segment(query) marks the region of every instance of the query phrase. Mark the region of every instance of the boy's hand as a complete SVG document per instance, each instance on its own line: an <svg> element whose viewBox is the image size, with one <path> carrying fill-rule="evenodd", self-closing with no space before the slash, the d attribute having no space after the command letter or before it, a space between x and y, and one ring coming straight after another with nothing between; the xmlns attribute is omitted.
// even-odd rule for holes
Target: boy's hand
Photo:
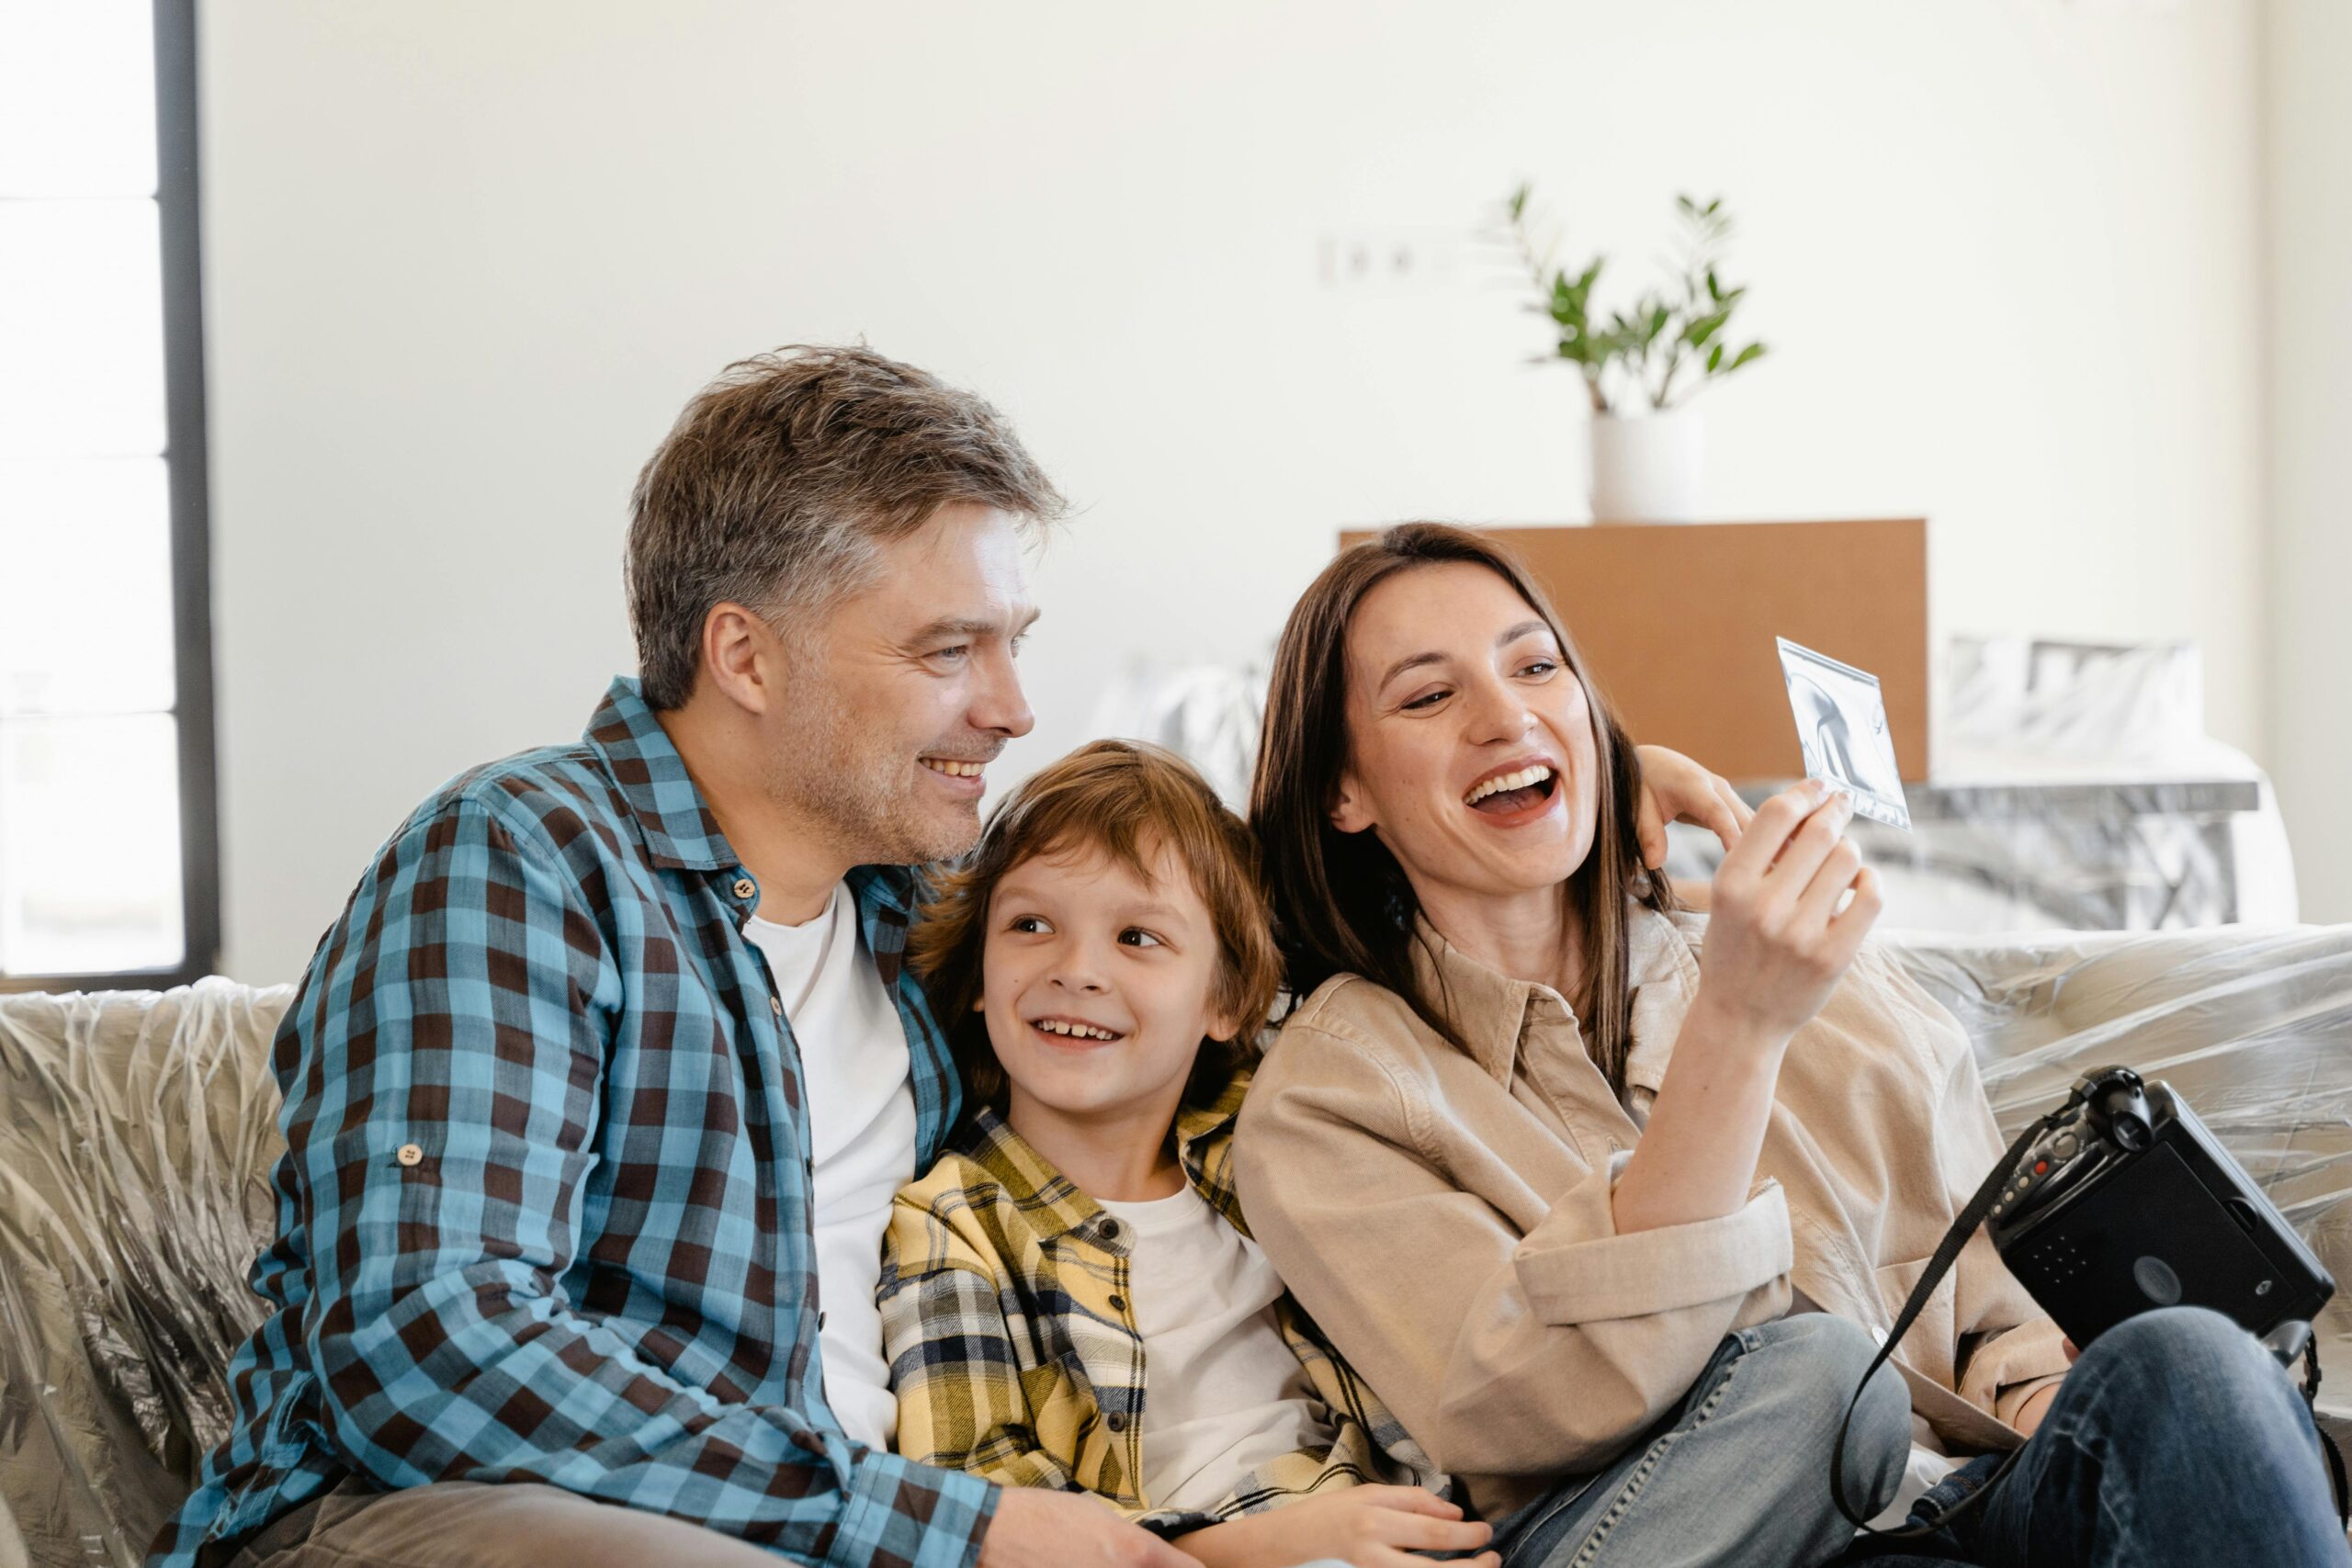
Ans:
<svg viewBox="0 0 2352 1568"><path fill-rule="evenodd" d="M1021 1487L1003 1488L996 1511L982 1540L977 1568L1193 1568L1193 1560L1159 1538L1120 1517L1100 1499L1091 1495Z"/></svg>
<svg viewBox="0 0 2352 1568"><path fill-rule="evenodd" d="M1637 811L1637 835L1645 865L1652 870L1663 865L1668 850L1665 824L1669 821L1685 821L1714 832L1728 851L1736 846L1754 814L1727 782L1680 753L1660 746L1636 746L1643 783Z"/></svg>
<svg viewBox="0 0 2352 1568"><path fill-rule="evenodd" d="M1211 1568L1281 1568L1319 1558L1340 1558L1356 1568L1422 1568L1418 1553L1468 1551L1487 1545L1493 1528L1485 1522L1464 1522L1461 1508L1421 1488L1410 1486L1361 1485L1302 1500L1179 1538L1184 1552ZM1499 1555L1489 1550L1468 1561L1467 1568L1499 1568Z"/></svg>

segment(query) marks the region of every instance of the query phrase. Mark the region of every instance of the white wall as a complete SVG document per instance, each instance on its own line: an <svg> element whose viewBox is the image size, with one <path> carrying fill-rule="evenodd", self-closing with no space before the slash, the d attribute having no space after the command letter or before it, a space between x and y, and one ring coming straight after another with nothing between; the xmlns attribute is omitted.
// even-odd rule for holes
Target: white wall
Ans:
<svg viewBox="0 0 2352 1568"><path fill-rule="evenodd" d="M1581 434L1572 381L1519 362L1543 340L1509 286L1464 263L1452 285L1402 290L1326 288L1317 257L1328 235L1466 230L1522 175L1586 245L1609 245L1629 270L1660 247L1673 192L1726 193L1746 227L1735 262L1773 357L1710 395L1713 510L1724 516L1930 514L1939 627L2202 640L2216 732L2260 746L2261 249L2253 0L1621 0L1621 4L1183 6L462 3L322 7L294 0L237 0L203 8L205 164L229 970L257 981L294 974L373 847L438 779L483 757L577 732L609 674L630 664L617 571L628 484L684 398L731 356L787 341L854 337L987 390L1085 509L1039 569L1046 618L1028 657L1039 731L1012 760L1025 769L1079 739L1104 671L1140 652L1235 659L1263 648L1341 525L1418 514L1539 522L1579 513Z"/></svg>
<svg viewBox="0 0 2352 1568"><path fill-rule="evenodd" d="M2343 67L2352 57L2352 14L2340 0L2268 0L2266 46L2268 349L2268 737L2281 805L2292 833L2305 917L2316 919L2352 920L2352 810L2347 810L2346 780L2352 777L2352 705L2345 681L2352 666L2352 620L2345 598L2352 581L2352 506L2346 503L2346 448L2352 440L2352 102L2344 94Z"/></svg>

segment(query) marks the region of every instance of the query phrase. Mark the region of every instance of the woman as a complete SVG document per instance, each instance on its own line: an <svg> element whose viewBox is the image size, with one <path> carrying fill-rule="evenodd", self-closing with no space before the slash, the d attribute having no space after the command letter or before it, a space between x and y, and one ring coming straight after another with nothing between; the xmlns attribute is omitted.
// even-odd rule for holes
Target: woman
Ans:
<svg viewBox="0 0 2352 1568"><path fill-rule="evenodd" d="M1880 908L1877 882L1845 836L1846 799L1809 784L1770 801L1721 865L1708 924L1677 919L1664 882L1643 872L1630 812L1638 766L1541 592L1500 548L1463 531L1419 524L1341 555L1301 599L1279 649L1252 802L1299 1005L1264 1064L1238 1132L1238 1179L1262 1246L1305 1306L1496 1528L1504 1564L1825 1562L1849 1539L1826 1484L1831 1434L1876 1344L1962 1201L2001 1151L1964 1037L1950 1016L1862 941ZM1979 1236L1902 1346L1904 1397L1883 1370L1861 1399L1846 1470L1862 1507L1886 1503L1915 1430L1928 1450L1985 1453L2041 1433L2015 1472L1939 1542L1980 1561L2042 1563L2344 1562L2310 1420L2278 1369L2233 1325L2197 1311L2152 1312L2100 1338L2070 1374L2064 1342ZM1982 1475L1976 1467L1944 1481L1924 1506L1939 1510Z"/></svg>

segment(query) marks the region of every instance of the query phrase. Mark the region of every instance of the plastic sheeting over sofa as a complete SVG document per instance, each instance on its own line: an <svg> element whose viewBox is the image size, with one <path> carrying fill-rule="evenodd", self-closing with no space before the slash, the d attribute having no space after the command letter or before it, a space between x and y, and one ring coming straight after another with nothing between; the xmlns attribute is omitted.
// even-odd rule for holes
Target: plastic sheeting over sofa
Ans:
<svg viewBox="0 0 2352 1568"><path fill-rule="evenodd" d="M35 1563L132 1564L187 1490L201 1452L227 1431L226 1360L263 1315L245 1272L276 1224L266 1181L283 1145L275 1122L279 1096L267 1070L268 1043L293 988L255 989L218 979L164 993L0 997L0 1495Z"/></svg>
<svg viewBox="0 0 2352 1568"><path fill-rule="evenodd" d="M275 1226L267 1180L279 1147L268 1043L291 988L258 990L216 980L169 993L0 998L0 1498L36 1564L134 1564L227 1419L221 1369L260 1314L244 1273ZM2352 939L2350 927L1906 941L1895 950L1970 1030L1999 1120L2011 1131L2058 1100L2080 1072L2116 1061L2170 1081L2248 1168L2348 1286L2352 1280ZM2326 1378L2322 1409L2352 1419L2352 1307L2340 1295L2318 1327ZM0 1568L11 1568L8 1521L0 1517Z"/></svg>

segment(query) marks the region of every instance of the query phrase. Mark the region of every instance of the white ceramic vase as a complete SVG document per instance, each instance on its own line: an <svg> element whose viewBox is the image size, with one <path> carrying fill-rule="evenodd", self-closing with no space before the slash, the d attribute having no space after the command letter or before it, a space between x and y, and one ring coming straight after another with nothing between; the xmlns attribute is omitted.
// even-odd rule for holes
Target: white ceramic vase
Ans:
<svg viewBox="0 0 2352 1568"><path fill-rule="evenodd" d="M1596 414L1590 421L1590 503L1594 521L1601 523L1686 523L1699 520L1705 457L1703 413L1685 407L1631 415Z"/></svg>

